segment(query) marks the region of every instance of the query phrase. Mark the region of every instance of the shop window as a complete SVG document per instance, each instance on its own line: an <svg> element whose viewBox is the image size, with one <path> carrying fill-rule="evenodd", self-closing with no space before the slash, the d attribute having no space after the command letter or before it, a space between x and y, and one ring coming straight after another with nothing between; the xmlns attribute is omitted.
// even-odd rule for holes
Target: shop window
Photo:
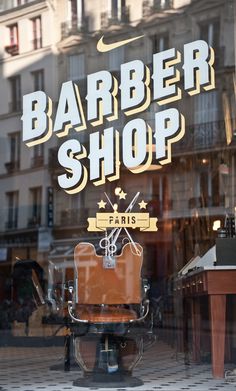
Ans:
<svg viewBox="0 0 236 391"><path fill-rule="evenodd" d="M33 38L32 45L33 43L33 49L35 50L41 48L42 48L42 31L41 16L39 16L37 17L32 19Z"/></svg>
<svg viewBox="0 0 236 391"><path fill-rule="evenodd" d="M9 78L10 87L10 91L11 99L9 107L9 112L16 112L21 110L21 79L20 75L19 75Z"/></svg>
<svg viewBox="0 0 236 391"><path fill-rule="evenodd" d="M19 195L18 191L13 191L15 192L9 192L6 194L7 200L7 204L8 208L7 210L8 216L6 224L6 229L13 229L17 228L18 224L18 217L19 199Z"/></svg>
<svg viewBox="0 0 236 391"><path fill-rule="evenodd" d="M32 227L40 225L41 221L41 212L42 204L41 206L42 192L42 188L40 187L30 188L30 206L31 204L30 210L30 214L28 222L28 226L31 227Z"/></svg>
<svg viewBox="0 0 236 391"><path fill-rule="evenodd" d="M85 55L82 53L78 54L69 55L68 59L69 71L69 80L73 80L74 81L82 79L85 77Z"/></svg>
<svg viewBox="0 0 236 391"><path fill-rule="evenodd" d="M8 25L9 35L9 46L8 44L5 48L6 52L13 56L19 54L18 34L18 26L17 24L13 24L9 26Z"/></svg>
<svg viewBox="0 0 236 391"><path fill-rule="evenodd" d="M44 70L39 70L32 72L34 88L34 91L40 91L38 90L44 91Z"/></svg>

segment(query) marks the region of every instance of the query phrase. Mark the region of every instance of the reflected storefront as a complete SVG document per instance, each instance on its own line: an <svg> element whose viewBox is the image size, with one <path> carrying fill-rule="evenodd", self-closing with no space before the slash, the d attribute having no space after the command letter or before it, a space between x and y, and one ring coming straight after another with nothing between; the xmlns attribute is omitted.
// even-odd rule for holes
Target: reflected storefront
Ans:
<svg viewBox="0 0 236 391"><path fill-rule="evenodd" d="M0 336L0 390L29 391L40 387L49 390L89 388L123 389L131 387L146 390L174 386L176 390L193 388L199 383L204 391L220 385L225 390L232 390L236 381L236 262L234 258L236 246L236 151L235 2L231 0L134 0L15 0L0 1L0 28L2 39L0 43L0 126L1 130L0 157Z"/></svg>

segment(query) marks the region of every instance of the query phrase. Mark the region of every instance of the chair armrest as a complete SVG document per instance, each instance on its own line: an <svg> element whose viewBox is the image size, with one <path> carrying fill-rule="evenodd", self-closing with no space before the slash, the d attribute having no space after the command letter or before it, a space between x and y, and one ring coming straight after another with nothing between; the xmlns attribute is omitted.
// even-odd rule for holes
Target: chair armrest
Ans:
<svg viewBox="0 0 236 391"><path fill-rule="evenodd" d="M67 288L69 292L70 296L70 300L68 300L68 307L67 305L69 316L70 314L71 319L78 323L88 323L88 320L82 320L78 318L75 317L73 313L73 301L72 303L73 298L74 288L73 284L69 283Z"/></svg>
<svg viewBox="0 0 236 391"><path fill-rule="evenodd" d="M68 312L72 320L73 320L78 323L89 323L89 321L87 320L82 320L78 318L76 318L73 314L73 306L71 301L68 301Z"/></svg>
<svg viewBox="0 0 236 391"><path fill-rule="evenodd" d="M145 310L143 315L140 317L139 318L130 320L129 323L139 322L145 319L149 312L149 301L148 299L144 301Z"/></svg>

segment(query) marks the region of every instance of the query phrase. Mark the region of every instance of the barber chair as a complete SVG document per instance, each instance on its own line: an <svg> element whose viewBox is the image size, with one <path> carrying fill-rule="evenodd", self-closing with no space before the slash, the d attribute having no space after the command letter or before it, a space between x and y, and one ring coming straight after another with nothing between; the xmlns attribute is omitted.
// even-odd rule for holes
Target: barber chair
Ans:
<svg viewBox="0 0 236 391"><path fill-rule="evenodd" d="M70 329L73 335L75 359L83 370L84 376L74 381L74 385L82 387L104 387L108 388L141 386L143 382L139 379L132 376L132 371L142 356L145 330L145 321L149 311L149 302L146 297L148 286L142 286L141 273L143 258L143 249L138 243L129 243L125 244L120 255L97 255L94 246L89 243L79 243L75 249L74 256L76 280L74 284L69 284L68 288L71 296L68 302L68 312L71 319Z"/></svg>

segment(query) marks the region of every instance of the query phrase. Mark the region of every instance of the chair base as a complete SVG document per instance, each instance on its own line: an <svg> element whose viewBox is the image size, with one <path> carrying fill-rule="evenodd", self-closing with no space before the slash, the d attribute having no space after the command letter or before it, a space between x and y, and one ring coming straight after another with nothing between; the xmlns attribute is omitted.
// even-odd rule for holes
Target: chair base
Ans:
<svg viewBox="0 0 236 391"><path fill-rule="evenodd" d="M107 389L114 388L118 389L116 388L133 387L141 386L144 384L142 380L138 378L134 377L130 375L116 374L106 374L102 373L104 374L96 374L86 375L85 377L81 378L78 379L73 382L73 385L79 387L85 387L91 388L89 387L102 388L109 388Z"/></svg>

